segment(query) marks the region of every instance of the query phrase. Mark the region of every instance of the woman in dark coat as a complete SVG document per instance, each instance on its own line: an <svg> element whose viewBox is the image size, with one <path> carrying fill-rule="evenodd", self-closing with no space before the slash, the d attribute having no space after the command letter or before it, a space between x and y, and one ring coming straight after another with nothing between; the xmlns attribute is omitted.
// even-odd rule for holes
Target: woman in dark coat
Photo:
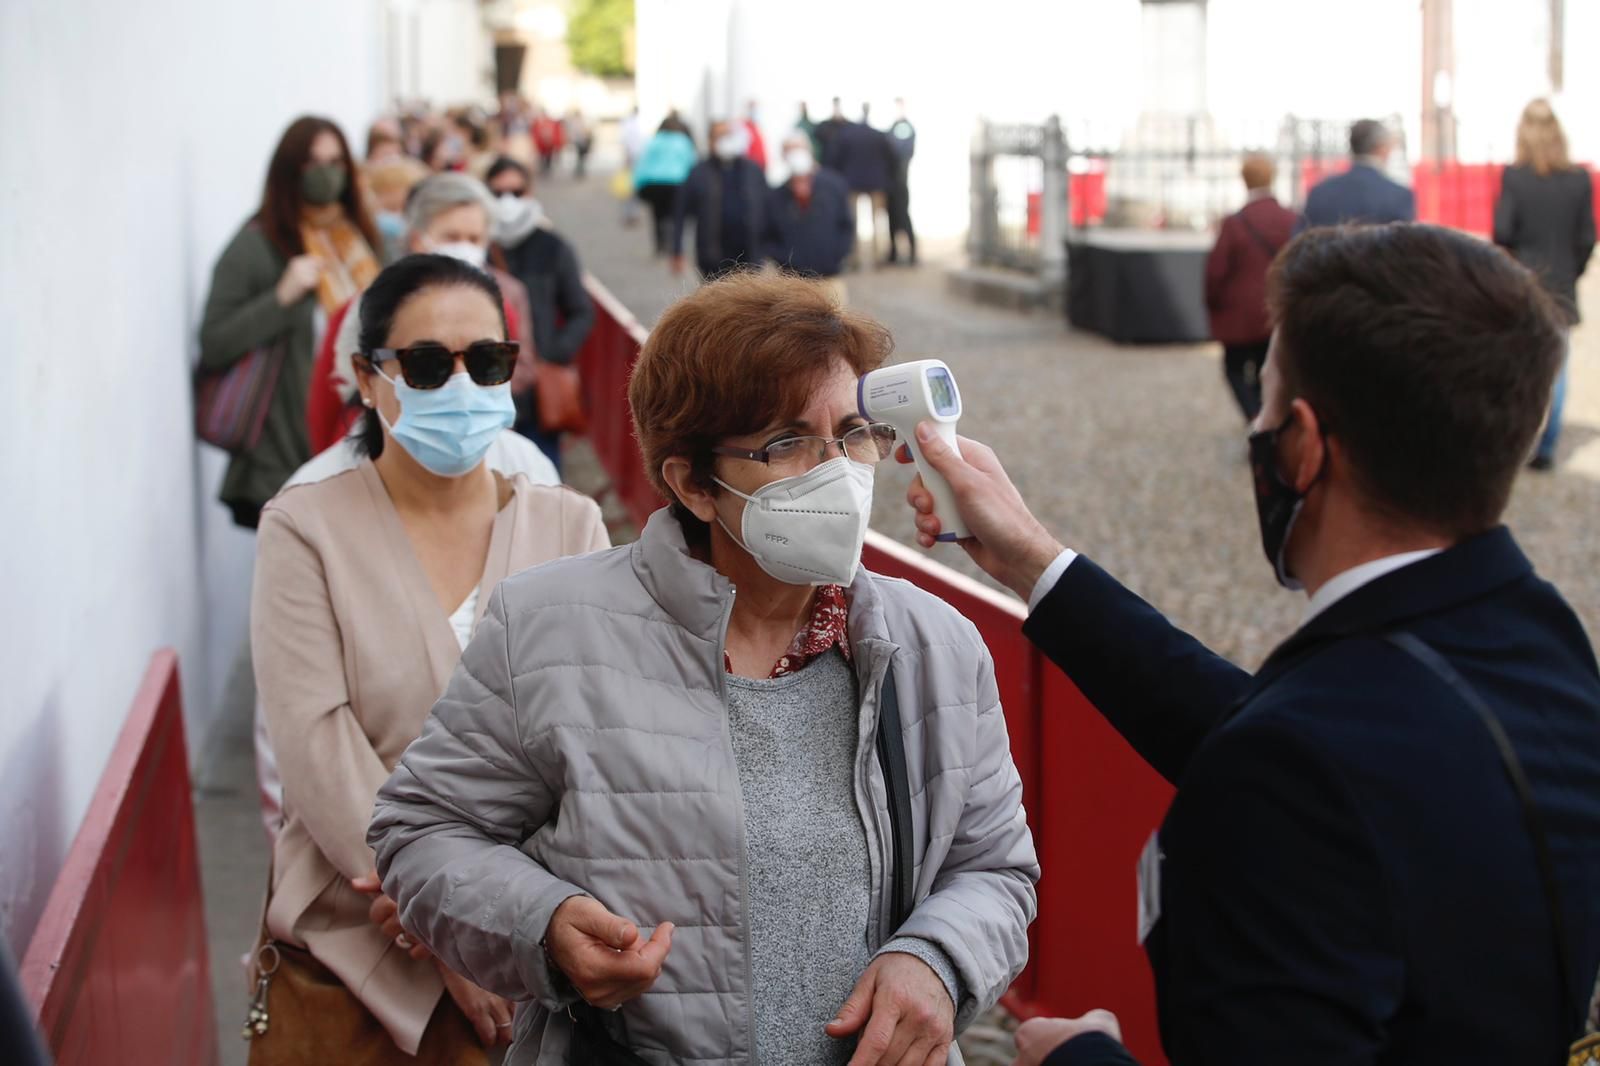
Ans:
<svg viewBox="0 0 1600 1066"><path fill-rule="evenodd" d="M1565 135L1549 103L1541 98L1526 106L1517 129L1517 163L1505 170L1495 211L1494 240L1537 274L1573 325L1579 320L1576 296L1577 279L1583 274L1596 242L1594 195L1589 172L1570 162ZM1541 471L1554 466L1567 378L1565 365L1555 383L1548 422L1530 465Z"/></svg>

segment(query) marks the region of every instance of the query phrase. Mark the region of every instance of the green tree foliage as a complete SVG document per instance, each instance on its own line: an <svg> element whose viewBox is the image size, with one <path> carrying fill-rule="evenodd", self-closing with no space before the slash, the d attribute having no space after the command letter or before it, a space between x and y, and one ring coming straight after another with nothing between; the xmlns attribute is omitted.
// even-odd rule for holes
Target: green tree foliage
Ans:
<svg viewBox="0 0 1600 1066"><path fill-rule="evenodd" d="M617 77L632 75L632 50L629 45L635 17L634 0L574 0L568 24L568 44L573 64L580 70L600 77Z"/></svg>

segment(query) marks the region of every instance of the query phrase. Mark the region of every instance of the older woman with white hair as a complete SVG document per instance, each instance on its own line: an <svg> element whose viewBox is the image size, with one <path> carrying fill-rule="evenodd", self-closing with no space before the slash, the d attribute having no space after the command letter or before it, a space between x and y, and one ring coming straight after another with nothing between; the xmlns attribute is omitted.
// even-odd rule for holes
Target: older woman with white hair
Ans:
<svg viewBox="0 0 1600 1066"><path fill-rule="evenodd" d="M503 295L510 339L520 344L517 367L511 383L514 396L526 392L533 384L535 354L530 304L526 288L514 277L490 265L488 255L491 214L495 205L486 185L472 176L459 173L439 173L417 183L408 195L404 211L408 235L406 245L408 252L445 254L493 275ZM336 343L344 321L351 317L349 304L333 316L313 368L307 407L308 430L312 453L317 455L344 439L361 414L351 345Z"/></svg>

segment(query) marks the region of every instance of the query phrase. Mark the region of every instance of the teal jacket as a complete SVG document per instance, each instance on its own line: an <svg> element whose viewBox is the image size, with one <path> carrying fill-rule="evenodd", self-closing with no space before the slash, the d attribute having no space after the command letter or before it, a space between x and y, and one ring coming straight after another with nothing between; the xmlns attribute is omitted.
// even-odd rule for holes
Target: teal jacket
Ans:
<svg viewBox="0 0 1600 1066"><path fill-rule="evenodd" d="M675 131L660 131L654 135L646 145L634 167L634 186L636 190L642 186L656 184L681 185L699 159L694 144L688 135Z"/></svg>

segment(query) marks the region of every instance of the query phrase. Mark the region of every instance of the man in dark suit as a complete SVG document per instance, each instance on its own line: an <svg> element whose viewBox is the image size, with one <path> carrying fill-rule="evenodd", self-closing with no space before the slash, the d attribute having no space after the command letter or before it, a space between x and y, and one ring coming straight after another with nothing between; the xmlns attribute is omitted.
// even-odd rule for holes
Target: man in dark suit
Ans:
<svg viewBox="0 0 1600 1066"><path fill-rule="evenodd" d="M924 454L949 481L973 538L962 543L979 565L1031 601L1026 631L1151 765L1177 786L1177 795L1141 866L1142 935L1156 978L1163 1043L1173 1065L1556 1064L1579 1031L1600 960L1600 677L1588 636L1557 590L1537 576L1500 518L1538 428L1561 353L1561 320L1531 274L1485 242L1432 226L1386 226L1309 232L1282 253L1269 284L1275 334L1251 448L1256 508L1266 555L1280 582L1310 593L1308 619L1253 676L1212 653L1087 559L1064 550L1032 516L989 449L964 441L961 456L919 426ZM1131 1063L1108 1013L1028 1023L1017 1034L1025 1066ZM917 481L910 492L925 547L941 526ZM1532 800L1525 808L1489 721L1502 727Z"/></svg>
<svg viewBox="0 0 1600 1066"><path fill-rule="evenodd" d="M836 279L855 241L855 220L848 187L839 175L817 166L808 136L797 129L783 142L783 158L790 171L789 180L772 190L766 213L766 228L763 239L763 255L783 269L818 279Z"/></svg>
<svg viewBox="0 0 1600 1066"><path fill-rule="evenodd" d="M674 202L670 270L680 275L685 269L684 234L686 223L693 218L696 265L704 280L711 280L729 271L759 266L768 190L763 170L745 155L749 142L744 128L719 119L709 126L710 156L696 165L678 191Z"/></svg>
<svg viewBox="0 0 1600 1066"><path fill-rule="evenodd" d="M885 133L871 126L868 121L869 113L864 105L862 121L841 125L829 142L822 163L845 179L852 194L852 210L859 213L862 198L868 202L872 220L871 262L877 264L883 230L879 220L887 205L886 197L895 163L894 152Z"/></svg>
<svg viewBox="0 0 1600 1066"><path fill-rule="evenodd" d="M1239 211L1225 219L1206 265L1205 296L1213 337L1224 346L1224 375L1247 422L1255 418L1261 406L1260 372L1265 361L1271 329L1266 308L1266 277L1274 257L1291 240L1297 218L1273 197L1274 164L1269 157L1253 153L1245 158L1240 171L1247 189L1247 203Z"/></svg>
<svg viewBox="0 0 1600 1066"><path fill-rule="evenodd" d="M1300 228L1357 223L1380 223L1416 220L1415 199L1412 191L1387 177L1382 171L1393 146L1392 137L1380 122L1364 119L1353 124L1350 133L1351 165L1345 172L1325 179L1309 191Z"/></svg>

